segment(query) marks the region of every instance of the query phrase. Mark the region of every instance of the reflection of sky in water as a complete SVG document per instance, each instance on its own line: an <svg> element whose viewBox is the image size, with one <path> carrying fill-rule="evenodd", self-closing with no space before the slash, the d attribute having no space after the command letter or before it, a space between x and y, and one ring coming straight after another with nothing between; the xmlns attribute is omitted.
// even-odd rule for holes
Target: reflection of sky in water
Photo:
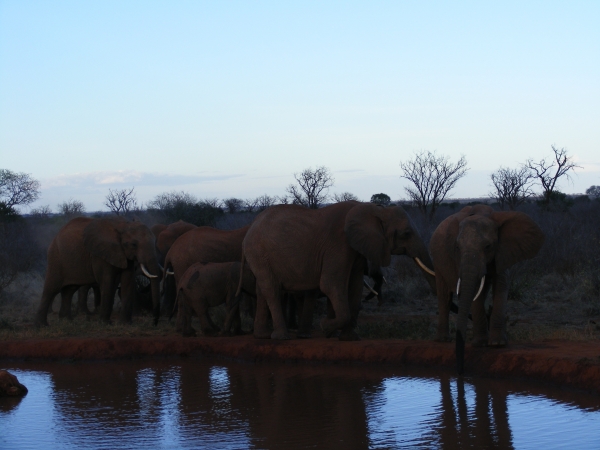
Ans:
<svg viewBox="0 0 600 450"><path fill-rule="evenodd" d="M365 400L370 438L371 443L381 447L393 447L410 442L415 445L419 442L421 437L429 432L430 428L429 422L435 418L436 410L439 406L439 389L437 383L419 379L399 378L390 378L383 381L379 390L373 396L366 396Z"/></svg>
<svg viewBox="0 0 600 450"><path fill-rule="evenodd" d="M269 375L273 388L262 409L255 404L244 404L244 400L260 398L246 394L257 387L251 366L244 367L246 378L232 378L229 367L207 365L184 369L181 365L165 365L159 368L141 368L103 373L103 366L79 376L75 370L60 379L48 372L25 370L11 370L29 389L29 394L12 407L0 407L0 449L52 448L61 449L95 448L99 449L144 448L247 448L261 445L270 429L260 428L269 419L261 417L261 413L269 415L274 403L288 404L291 414L286 416L301 433L306 412L313 411L318 418L323 406L324 394L351 398L361 392L365 411L356 411L356 418L364 414L370 448L443 448L452 445L464 448L600 448L600 410L588 410L543 396L496 389L493 384L472 380L460 382L455 378L388 377L364 382L362 389L355 379L344 389L344 376L329 376L325 367L321 376L311 375L310 381L301 386L313 386L315 393L306 392L307 408L293 416L294 405L286 398L273 398L288 391L274 388L289 382L290 370L280 377ZM331 432L331 423L336 423L336 416L308 421L316 445L321 434ZM103 382L92 380L93 376L104 377ZM360 403L349 403L360 409Z"/></svg>
<svg viewBox="0 0 600 450"><path fill-rule="evenodd" d="M600 411L584 411L576 407L567 405L539 396L513 394L508 397L508 405L509 421L513 436L514 448L523 449L537 449L541 448L552 449L600 449Z"/></svg>

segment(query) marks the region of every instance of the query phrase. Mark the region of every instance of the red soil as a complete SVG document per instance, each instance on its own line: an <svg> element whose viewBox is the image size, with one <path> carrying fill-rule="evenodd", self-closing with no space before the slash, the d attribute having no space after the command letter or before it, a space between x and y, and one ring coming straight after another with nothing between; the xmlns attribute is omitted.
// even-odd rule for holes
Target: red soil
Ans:
<svg viewBox="0 0 600 450"><path fill-rule="evenodd" d="M221 338L146 337L142 338L67 338L59 339L0 342L0 359L83 360L120 359L136 357L168 357L220 356L249 361L277 360L299 362L355 363L405 365L436 367L452 370L455 366L454 344L450 343L438 343L425 341L367 340L355 342L342 342L335 339L316 338L305 340L276 341L255 339L251 336ZM583 342L567 341L548 341L537 344L514 344L502 349L466 347L465 374L498 377L516 377L570 386L600 393L600 341Z"/></svg>

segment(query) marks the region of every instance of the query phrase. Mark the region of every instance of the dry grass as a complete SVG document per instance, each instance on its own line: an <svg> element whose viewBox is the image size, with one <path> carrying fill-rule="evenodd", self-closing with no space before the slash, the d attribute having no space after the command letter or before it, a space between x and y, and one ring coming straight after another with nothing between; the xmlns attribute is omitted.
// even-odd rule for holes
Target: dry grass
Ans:
<svg viewBox="0 0 600 450"><path fill-rule="evenodd" d="M548 339L581 340L600 340L600 276L598 272L581 270L570 274L560 276L555 273L537 274L521 267L513 279L507 309L507 328L511 342L530 342ZM57 312L53 311L48 317L50 326L38 329L33 326L33 317L39 301L43 284L43 275L36 271L19 278L0 298L0 340L44 339L49 338L74 337L157 336L176 335L174 319L170 323L163 315L157 327L153 326L150 314L135 315L132 324L121 324L117 320L110 326L101 323L96 316L76 315L72 321L58 320ZM363 309L359 315L358 334L366 339L388 339L429 340L434 338L437 321L437 299L430 291L429 287L412 261L405 257L397 257L391 267L383 269L388 282L382 289L385 301L381 306L377 306L377 298L363 303ZM211 308L211 317L216 324L221 325L225 317L225 307ZM325 304L322 300L314 319L314 326L317 330L320 319L325 315ZM242 330L249 331L252 326L252 320L248 314L243 314ZM201 327L195 317L192 326L199 332ZM455 315L450 315L451 331L454 326ZM119 305L118 300L115 305L115 318L118 314ZM53 308L58 309L58 298ZM90 296L90 309L94 299Z"/></svg>

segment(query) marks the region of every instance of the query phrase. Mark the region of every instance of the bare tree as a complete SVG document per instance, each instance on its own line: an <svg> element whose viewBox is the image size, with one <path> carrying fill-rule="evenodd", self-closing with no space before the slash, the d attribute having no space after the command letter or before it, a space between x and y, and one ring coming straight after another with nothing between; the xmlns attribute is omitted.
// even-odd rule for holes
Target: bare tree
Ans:
<svg viewBox="0 0 600 450"><path fill-rule="evenodd" d="M236 198L229 198L222 201L225 207L229 212L230 213L235 213L239 211L243 208L244 204L244 201L240 199Z"/></svg>
<svg viewBox="0 0 600 450"><path fill-rule="evenodd" d="M109 193L106 197L105 205L116 215L125 215L130 212L138 209L137 200L134 191L134 186L130 189L114 189L116 190L109 189Z"/></svg>
<svg viewBox="0 0 600 450"><path fill-rule="evenodd" d="M436 210L448 193L455 185L459 179L463 177L468 169L466 159L464 155L454 164L451 163L448 156L438 156L435 152L427 151L422 151L415 154L414 159L399 164L403 173L400 178L406 178L415 186L404 188L411 200L425 216L432 220Z"/></svg>
<svg viewBox="0 0 600 450"><path fill-rule="evenodd" d="M328 199L328 191L335 181L328 168L322 166L315 169L307 168L299 174L293 174L298 184L297 186L290 184L286 190L290 195L292 199L292 203L304 205L315 210Z"/></svg>
<svg viewBox="0 0 600 450"><path fill-rule="evenodd" d="M198 203L202 205L217 209L221 209L222 203L218 198L205 198L207 199L200 200Z"/></svg>
<svg viewBox="0 0 600 450"><path fill-rule="evenodd" d="M0 169L0 200L7 208L11 209L16 206L21 205L29 205L39 198L40 192L40 183L28 174L24 173L18 173L5 169Z"/></svg>
<svg viewBox="0 0 600 450"><path fill-rule="evenodd" d="M244 200L244 206L247 212L254 212L254 211L258 206L257 200L256 198L254 199L248 199Z"/></svg>
<svg viewBox="0 0 600 450"><path fill-rule="evenodd" d="M37 208L32 209L30 212L30 216L34 217L36 219L41 220L45 220L49 218L52 213L52 211L49 205L45 205Z"/></svg>
<svg viewBox="0 0 600 450"><path fill-rule="evenodd" d="M352 200L357 201L359 200L357 196L349 192L344 192L340 194L335 194L334 193L333 198L336 203L347 201L351 201Z"/></svg>
<svg viewBox="0 0 600 450"><path fill-rule="evenodd" d="M70 217L77 215L80 215L85 212L85 208L83 202L77 200L71 199L58 205L58 209L59 213L65 216Z"/></svg>
<svg viewBox="0 0 600 450"><path fill-rule="evenodd" d="M552 195L556 188L558 180L563 177L570 181L571 179L569 172L577 168L583 168L573 163L573 157L568 155L565 148L559 149L552 144L553 158L544 158L538 162L528 159L525 165L532 171L534 177L540 184L543 190L544 202L549 203Z"/></svg>
<svg viewBox="0 0 600 450"><path fill-rule="evenodd" d="M519 205L523 203L529 197L533 195L533 191L531 190L531 186L533 175L528 167L523 166L517 169L513 169L501 167L495 172L491 174L491 178L494 189L489 195L500 203L502 210L507 206L513 211Z"/></svg>
<svg viewBox="0 0 600 450"><path fill-rule="evenodd" d="M271 197L265 194L256 198L256 204L258 211L262 211L276 204L277 204L277 197Z"/></svg>

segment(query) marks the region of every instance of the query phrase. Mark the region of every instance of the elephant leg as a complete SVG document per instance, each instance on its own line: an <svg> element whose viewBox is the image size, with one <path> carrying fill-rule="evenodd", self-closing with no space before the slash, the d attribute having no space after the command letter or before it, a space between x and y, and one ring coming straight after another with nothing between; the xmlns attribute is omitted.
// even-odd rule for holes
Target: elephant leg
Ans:
<svg viewBox="0 0 600 450"><path fill-rule="evenodd" d="M92 289L94 297L94 309L92 313L92 314L96 314L100 311L101 299L101 295L99 286L93 284Z"/></svg>
<svg viewBox="0 0 600 450"><path fill-rule="evenodd" d="M191 325L192 307L191 303L188 298L186 294L181 290L177 294L175 302L179 305L179 308L177 318L177 326L181 331L183 336L186 337L196 336L196 332Z"/></svg>
<svg viewBox="0 0 600 450"><path fill-rule="evenodd" d="M339 337L340 340L359 340L360 338L356 332L357 321L360 308L362 294L364 265L367 262L361 260L354 264L349 282L348 293L348 303L350 314L350 319L348 323L342 327L342 330Z"/></svg>
<svg viewBox="0 0 600 450"><path fill-rule="evenodd" d="M39 306L35 316L34 323L36 327L43 326L48 326L47 316L50 309L53 301L56 295L60 292L60 287L57 291L52 290L48 290L44 289L40 303L40 306Z"/></svg>
<svg viewBox="0 0 600 450"><path fill-rule="evenodd" d="M227 304L227 314L225 319L223 328L219 334L221 336L228 336L234 334L239 334L241 327L240 311L239 304L239 300L236 302L232 302L228 297ZM234 329L233 334L231 329L233 325ZM244 294L240 294L240 298Z"/></svg>
<svg viewBox="0 0 600 450"><path fill-rule="evenodd" d="M203 335L208 336L213 336L217 335L221 330L214 324L210 318L208 308L209 301L204 297L200 297L198 302L197 315L200 321L201 329Z"/></svg>
<svg viewBox="0 0 600 450"><path fill-rule="evenodd" d="M493 282L493 307L490 319L489 339L488 343L490 346L499 347L505 346L508 342L508 338L506 330L505 310L506 306L506 302L508 295L508 276L506 271L504 273L496 275Z"/></svg>
<svg viewBox="0 0 600 450"><path fill-rule="evenodd" d="M107 273L102 278L102 285L100 289L101 302L100 309L100 320L110 325L110 320L112 312L115 295L117 291L118 285L116 277L113 276L113 274Z"/></svg>
<svg viewBox="0 0 600 450"><path fill-rule="evenodd" d="M120 321L124 323L132 323L133 302L136 296L135 275L134 270L124 270L121 274L120 280L121 282L121 298Z"/></svg>
<svg viewBox="0 0 600 450"><path fill-rule="evenodd" d="M66 318L69 320L72 320L71 307L73 295L77 292L79 286L66 286L61 289L61 306L59 312L59 319Z"/></svg>
<svg viewBox="0 0 600 450"><path fill-rule="evenodd" d="M336 286L332 289L328 289L324 286L321 286L321 290L329 299L336 317L332 318L328 317L321 320L321 328L327 337L328 336L334 335L335 331L347 326L350 322L350 308L348 304L348 286Z"/></svg>
<svg viewBox="0 0 600 450"><path fill-rule="evenodd" d="M304 297L302 303L300 323L297 334L297 338L310 338L311 336L312 323L315 305L317 297L317 291L309 291L304 293Z"/></svg>
<svg viewBox="0 0 600 450"><path fill-rule="evenodd" d="M43 326L48 326L47 316L51 308L54 299L61 291L62 285L62 281L58 275L53 272L49 268L47 271L40 303L35 316L34 323L36 327Z"/></svg>
<svg viewBox="0 0 600 450"><path fill-rule="evenodd" d="M486 346L488 343L488 327L487 318L485 312L485 300L492 284L492 280L493 276L489 275L486 279L481 293L478 299L474 301L471 309L472 313L473 327L473 338L472 345L476 347Z"/></svg>
<svg viewBox="0 0 600 450"><path fill-rule="evenodd" d="M256 287L257 295L257 308L254 329L254 336L258 338L289 339L289 335L285 323L280 301L280 295L278 287L274 283L267 281L260 281L257 279ZM268 322L269 311L271 313L274 329L272 333L269 331Z"/></svg>
<svg viewBox="0 0 600 450"><path fill-rule="evenodd" d="M88 308L88 295L90 287L89 285L85 285L80 287L77 292L78 299L77 306L77 313L81 312L87 316L91 314Z"/></svg>
<svg viewBox="0 0 600 450"><path fill-rule="evenodd" d="M441 277L436 277L436 287L438 299L438 323L435 341L440 342L450 342L452 339L449 332L449 321L450 305L452 302L452 298L453 294Z"/></svg>

